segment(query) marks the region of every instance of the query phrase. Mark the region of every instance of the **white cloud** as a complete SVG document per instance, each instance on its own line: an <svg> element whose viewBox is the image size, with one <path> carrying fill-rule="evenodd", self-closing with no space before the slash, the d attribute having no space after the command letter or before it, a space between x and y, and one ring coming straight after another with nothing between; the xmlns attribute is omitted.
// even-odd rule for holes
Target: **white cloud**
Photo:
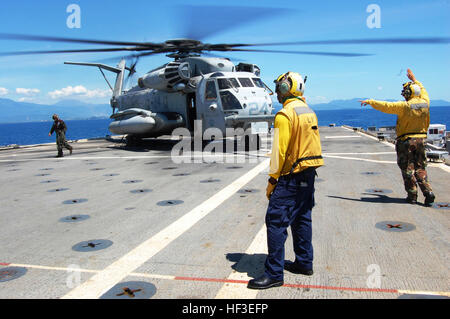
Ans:
<svg viewBox="0 0 450 319"><path fill-rule="evenodd" d="M101 98L106 97L112 94L111 93L111 92L107 90L104 90L96 89L94 90L88 90L85 95L88 98Z"/></svg>
<svg viewBox="0 0 450 319"><path fill-rule="evenodd" d="M16 88L16 93L22 95L28 96L32 96L40 93L40 91L39 89L31 88L33 89L21 88Z"/></svg>
<svg viewBox="0 0 450 319"><path fill-rule="evenodd" d="M0 96L3 96L8 94L9 92L9 90L5 88L0 87Z"/></svg>
<svg viewBox="0 0 450 319"><path fill-rule="evenodd" d="M70 97L89 98L100 98L107 97L110 91L97 89L93 90L89 90L81 85L79 85L74 87L70 86L66 87L59 90L55 90L48 93L49 96L53 99L66 98Z"/></svg>

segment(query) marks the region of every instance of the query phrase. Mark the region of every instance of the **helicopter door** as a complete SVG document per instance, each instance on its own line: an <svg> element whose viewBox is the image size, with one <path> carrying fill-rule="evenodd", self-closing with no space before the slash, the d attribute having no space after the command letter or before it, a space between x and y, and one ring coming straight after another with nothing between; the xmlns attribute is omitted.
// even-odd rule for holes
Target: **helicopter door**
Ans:
<svg viewBox="0 0 450 319"><path fill-rule="evenodd" d="M188 93L187 96L187 105L186 110L188 127L190 131L194 131L194 122L197 118L195 93Z"/></svg>
<svg viewBox="0 0 450 319"><path fill-rule="evenodd" d="M198 93L196 96L197 104L196 102L197 110L197 118L202 121L203 134L206 129L211 128L218 128L223 133L221 134L225 134L225 116L222 108L221 99L220 101L216 80L214 79L203 79L198 87Z"/></svg>

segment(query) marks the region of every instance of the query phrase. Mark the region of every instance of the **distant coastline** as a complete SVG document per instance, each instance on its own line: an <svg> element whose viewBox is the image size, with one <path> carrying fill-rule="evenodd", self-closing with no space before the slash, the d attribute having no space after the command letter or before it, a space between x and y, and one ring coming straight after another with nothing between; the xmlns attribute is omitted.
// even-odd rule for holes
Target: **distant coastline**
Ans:
<svg viewBox="0 0 450 319"><path fill-rule="evenodd" d="M49 120L45 120L31 121L33 120L18 122L0 122L0 125L19 124L36 123L46 123L50 125L52 125L53 120L51 119ZM110 118L109 116L105 116L101 117L102 116L98 117L80 118L68 118L63 120L66 121L82 121L101 120L109 120Z"/></svg>
<svg viewBox="0 0 450 319"><path fill-rule="evenodd" d="M112 107L108 104L90 104L75 100L66 100L60 101L52 105L47 105L24 102L19 102L8 99L4 99L0 98L0 124L11 123L25 123L47 121L51 120L51 116L55 113L65 120L80 120L105 118L109 118L112 112Z"/></svg>
<svg viewBox="0 0 450 319"><path fill-rule="evenodd" d="M91 104L76 100L66 100L60 101L52 105L46 105L15 101L8 99L0 98L0 124L13 123L20 123L43 122L51 121L51 115L57 113L63 120L85 120L108 119L112 113L112 107L108 104ZM361 108L359 101L362 98L356 98L345 100L334 100L327 103L314 104L310 104L310 107L315 110L336 110L357 109ZM431 108L450 107L450 102L442 100L431 100ZM274 106L274 111L278 111L282 105L275 101Z"/></svg>

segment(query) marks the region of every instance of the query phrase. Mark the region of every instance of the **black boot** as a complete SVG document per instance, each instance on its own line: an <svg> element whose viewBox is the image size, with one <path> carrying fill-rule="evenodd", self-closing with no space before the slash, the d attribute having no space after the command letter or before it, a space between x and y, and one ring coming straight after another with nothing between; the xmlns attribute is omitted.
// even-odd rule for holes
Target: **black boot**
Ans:
<svg viewBox="0 0 450 319"><path fill-rule="evenodd" d="M434 196L433 192L431 192L426 194L425 195L425 200L424 205L428 207L432 206L434 202L435 198L435 194Z"/></svg>
<svg viewBox="0 0 450 319"><path fill-rule="evenodd" d="M413 194L409 193L406 199L406 202L412 204L417 204L417 194Z"/></svg>
<svg viewBox="0 0 450 319"><path fill-rule="evenodd" d="M255 279L249 280L247 288L252 289L266 289L274 287L282 286L284 282L281 280L276 280L269 277L265 275L262 275L262 276Z"/></svg>
<svg viewBox="0 0 450 319"><path fill-rule="evenodd" d="M304 275L309 276L313 275L313 270L300 267L299 265L294 262L285 262L284 269L292 273L296 274L300 274Z"/></svg>

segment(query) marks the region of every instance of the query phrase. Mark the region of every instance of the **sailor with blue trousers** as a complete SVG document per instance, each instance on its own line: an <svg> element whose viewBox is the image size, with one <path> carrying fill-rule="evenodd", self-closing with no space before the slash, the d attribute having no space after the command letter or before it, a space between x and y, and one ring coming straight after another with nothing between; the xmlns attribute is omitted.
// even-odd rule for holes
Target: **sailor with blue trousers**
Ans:
<svg viewBox="0 0 450 319"><path fill-rule="evenodd" d="M265 271L263 275L248 282L248 289L264 289L283 285L283 275L284 269L296 274L313 275L312 221L311 217L314 204L314 185L317 168L323 165L317 117L313 110L309 108L303 97L304 83L302 76L294 72L288 72L279 76L275 82L278 101L283 104L283 108L276 114L274 125L274 139L272 149L268 184L266 194L269 200L266 218L268 253L265 263ZM295 261L285 263L285 251L284 247L287 236L287 229L291 225L295 257Z"/></svg>

